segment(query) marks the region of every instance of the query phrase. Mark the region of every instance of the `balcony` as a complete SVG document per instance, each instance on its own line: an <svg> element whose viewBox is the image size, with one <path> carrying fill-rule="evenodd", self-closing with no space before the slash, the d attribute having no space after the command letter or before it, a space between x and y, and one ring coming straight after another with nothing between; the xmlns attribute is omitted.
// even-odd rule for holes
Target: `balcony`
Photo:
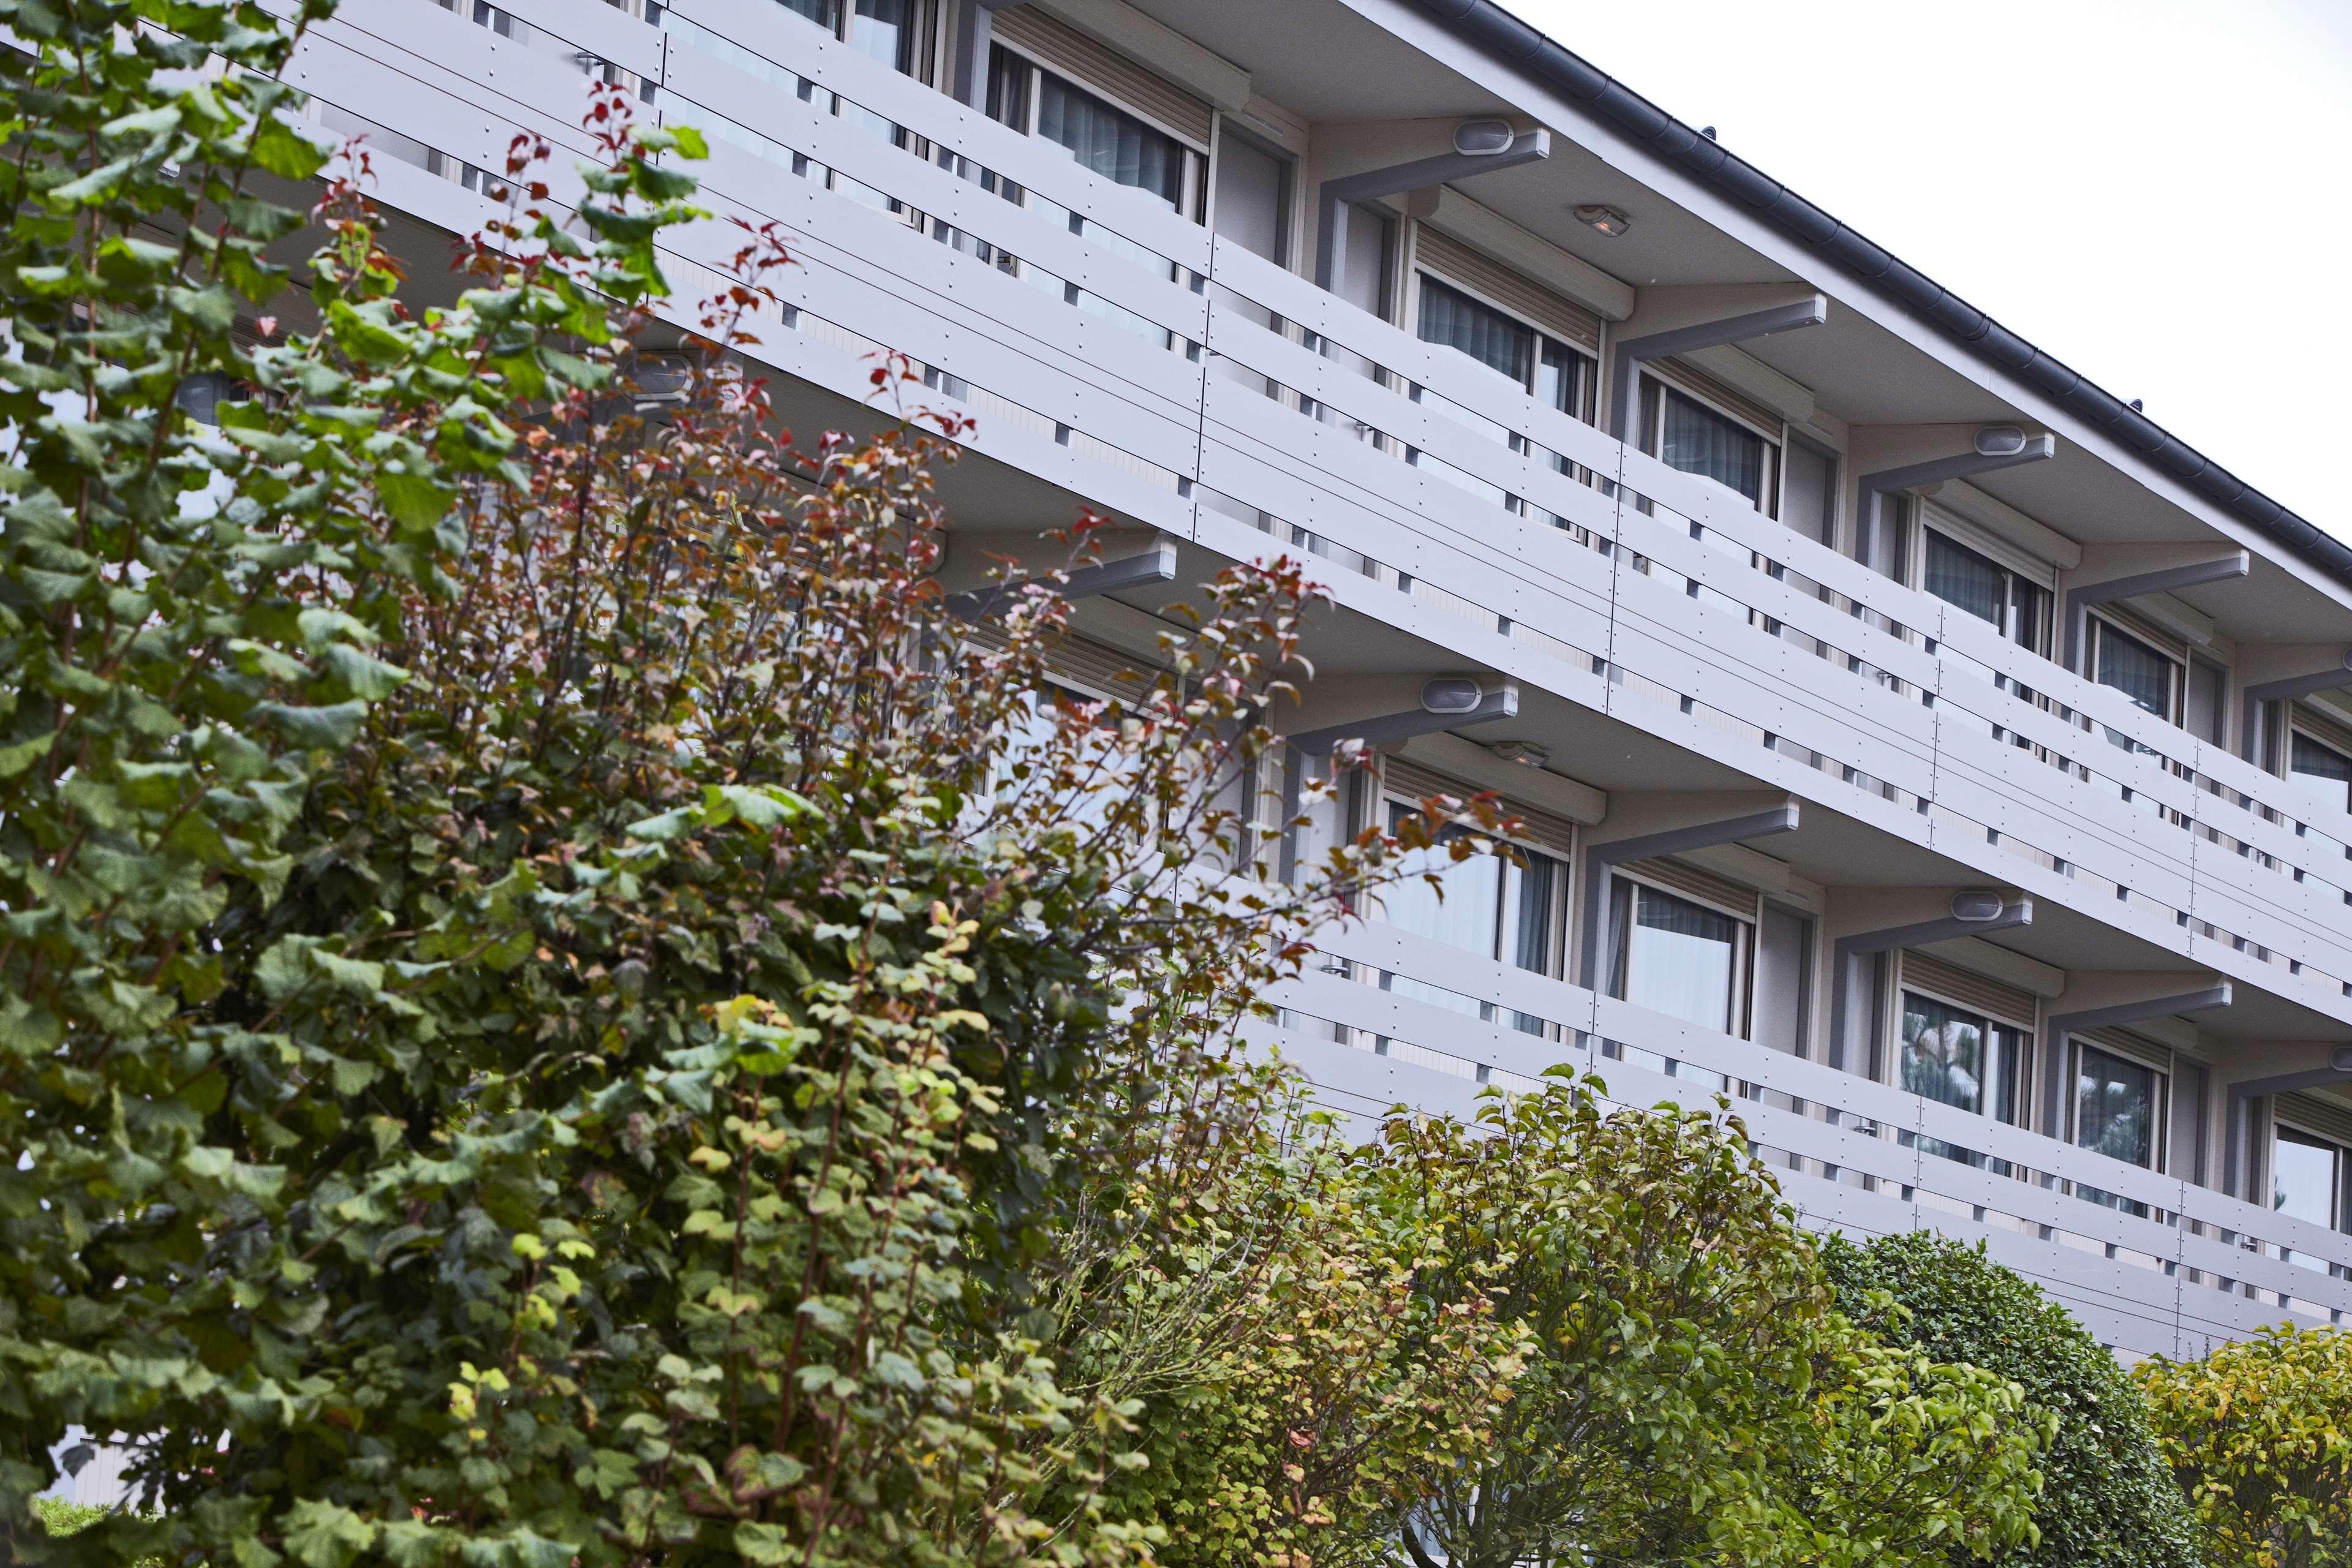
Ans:
<svg viewBox="0 0 2352 1568"><path fill-rule="evenodd" d="M2123 929L2195 962L2352 1023L2352 818L1998 636L1990 626L1780 528L1738 499L1539 405L1465 357L1419 341L825 35L768 0L686 0L656 28L610 9L530 0L516 14L581 33L574 54L641 76L661 111L712 132L706 195L721 210L785 226L799 260L764 355L787 374L862 399L876 348L903 351L923 368L932 401L978 416L972 447L1115 511L1233 558L1303 545L1326 562L1340 604ZM323 100L442 153L448 166L497 167L518 124L577 152L581 76L560 49L517 47L425 0L389 0L319 35L292 74ZM494 208L462 183L388 163L385 200L464 233ZM678 259L682 295L733 246L724 226L701 225Z"/></svg>
<svg viewBox="0 0 2352 1568"><path fill-rule="evenodd" d="M288 74L349 119L380 126L420 156L378 161L383 203L455 233L475 232L501 209L482 193L518 126L558 146L556 201L575 199L583 65L645 83L658 112L708 132L707 205L785 231L796 258L755 353L793 384L861 403L879 349L910 356L934 405L974 415L973 450L1104 510L1226 559L1306 552L1344 612L1673 745L2340 1024L2352 1020L2352 817L1999 636L1989 625L1787 531L1736 497L1541 405L1462 354L1426 343L839 42L768 0L680 0L656 26L582 0L515 0L507 9L563 47L517 45L425 0L383 0L319 31ZM2305 1259L2352 1259L2345 1237L1876 1083L1375 926L1326 937L1334 969L1300 981L1276 1040L1330 1092L1366 1110L1400 1100L1459 1110L1482 1081L1512 1082L1561 1060L1596 1067L1619 1100L1707 1101L1724 1087L1811 1221L1868 1232L1931 1225L1984 1239L2124 1348L2187 1352L2290 1311L2324 1320L2352 1306L2352 1283ZM681 300L708 291L739 236L713 223L682 235L670 268ZM1539 1034L1505 1029L1378 988L1396 975L1543 1022Z"/></svg>
<svg viewBox="0 0 2352 1568"><path fill-rule="evenodd" d="M2352 1309L2352 1280L2336 1260L2347 1254L2344 1235L1917 1095L1720 1034L1374 922L1318 935L1325 963L1281 988L1279 1022L1258 1026L1255 1044L1276 1047L1315 1081L1326 1104L1369 1118L1399 1102L1468 1117L1486 1084L1517 1089L1556 1063L1599 1074L1612 1102L1711 1110L1721 1094L1807 1226L1868 1236L1929 1227L1988 1247L1993 1258L2042 1284L2104 1342L2134 1354L2195 1355L2285 1318L2326 1324ZM1388 989L1395 980L1414 980L1512 1021L1489 1022Z"/></svg>

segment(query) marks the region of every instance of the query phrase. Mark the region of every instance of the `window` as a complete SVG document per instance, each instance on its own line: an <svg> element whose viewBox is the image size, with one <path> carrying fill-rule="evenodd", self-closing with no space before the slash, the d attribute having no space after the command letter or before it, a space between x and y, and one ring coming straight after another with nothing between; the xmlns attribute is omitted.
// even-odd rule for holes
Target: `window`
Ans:
<svg viewBox="0 0 2352 1568"><path fill-rule="evenodd" d="M1747 498L1758 509L1770 514L1779 491L1779 441L1676 388L1648 380L1643 384L1643 414L1644 446L1670 468L1713 480Z"/></svg>
<svg viewBox="0 0 2352 1568"><path fill-rule="evenodd" d="M1800 1057L1809 1053L1815 923L1810 918L1776 906L1766 906L1759 928L1754 1030L1756 1039L1771 1048Z"/></svg>
<svg viewBox="0 0 2352 1568"><path fill-rule="evenodd" d="M1075 161L1111 182L1149 193L1181 215L1200 217L1207 159L1192 147L1099 96L999 45L992 46L988 111L991 117L1062 149Z"/></svg>
<svg viewBox="0 0 2352 1568"><path fill-rule="evenodd" d="M1281 266L1287 262L1289 218L1293 164L1227 124L1220 134L1214 178L1213 232L1260 257Z"/></svg>
<svg viewBox="0 0 2352 1568"><path fill-rule="evenodd" d="M1616 939L1611 978L1611 994L1639 1006L1724 1034L1743 1034L1748 965L1754 931L1750 921L1622 877L1613 886L1612 924Z"/></svg>
<svg viewBox="0 0 2352 1568"><path fill-rule="evenodd" d="M844 38L861 52L909 74L924 75L920 68L925 18L921 0L856 0L845 7L841 0L779 0L783 7Z"/></svg>
<svg viewBox="0 0 2352 1568"><path fill-rule="evenodd" d="M1837 461L1832 456L1802 442L1791 442L1786 452L1781 515L1789 526L1809 539L1833 548L1836 544Z"/></svg>
<svg viewBox="0 0 2352 1568"><path fill-rule="evenodd" d="M2075 1142L2079 1147L2148 1170L2159 1169L2166 1075L2153 1067L2090 1045L2077 1046L2074 1111ZM2146 1205L2086 1185L2077 1187L2080 1196L2145 1216Z"/></svg>
<svg viewBox="0 0 2352 1568"><path fill-rule="evenodd" d="M1905 991L1899 1070L1900 1088L1944 1104L2014 1125L2028 1031L1908 990ZM1928 1153L1980 1166L1987 1163L1982 1154L1924 1138L1920 1146Z"/></svg>
<svg viewBox="0 0 2352 1568"><path fill-rule="evenodd" d="M2272 1164L2273 1209L2333 1231L2344 1228L2347 1151L2338 1143L2282 1122L2274 1128ZM2283 1252L2289 1261L2325 1272L2328 1260L2289 1249Z"/></svg>
<svg viewBox="0 0 2352 1568"><path fill-rule="evenodd" d="M2046 651L2050 595L2038 584L1985 555L1931 528L1925 530L1924 591L1996 626L2004 637L2036 652Z"/></svg>
<svg viewBox="0 0 2352 1568"><path fill-rule="evenodd" d="M2164 651L2098 617L2091 621L2094 638L2094 680L2123 692L2135 705L2168 722L2179 721L2180 663ZM2128 742L2110 732L2119 745Z"/></svg>
<svg viewBox="0 0 2352 1568"><path fill-rule="evenodd" d="M1590 421L1596 384L1592 361L1577 348L1425 271L1418 277L1418 335L1424 342L1450 347L1481 363L1544 403L1580 420ZM1529 450L1525 439L1417 385L1412 397L1517 451ZM1408 449L1407 461L1439 471L1465 488L1516 512L1528 510L1523 500L1441 463L1423 452ZM1555 452L1549 458L1556 471L1571 472L1573 465Z"/></svg>
<svg viewBox="0 0 2352 1568"><path fill-rule="evenodd" d="M1517 844L1524 866L1489 853L1455 861L1442 848L1429 852L1409 875L1381 892L1382 918L1389 924L1423 938L1541 973L1553 974L1559 920L1557 905L1566 887L1564 868L1554 856ZM1496 1016L1492 1005L1397 975L1387 983L1392 992L1489 1019ZM1543 1021L1531 1016L1513 1013L1508 1019L1524 1033L1542 1033ZM1412 807L1391 802L1391 825L1401 822ZM1435 876L1439 886L1432 888L1423 873Z"/></svg>
<svg viewBox="0 0 2352 1568"><path fill-rule="evenodd" d="M2338 808L2352 809L2352 758L2298 730L2292 733L2290 746L2290 774L2313 793Z"/></svg>

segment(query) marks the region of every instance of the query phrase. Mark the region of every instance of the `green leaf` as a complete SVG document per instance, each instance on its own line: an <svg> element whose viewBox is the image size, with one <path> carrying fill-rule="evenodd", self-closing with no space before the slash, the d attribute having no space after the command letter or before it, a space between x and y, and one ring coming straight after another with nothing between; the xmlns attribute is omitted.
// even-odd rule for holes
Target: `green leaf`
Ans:
<svg viewBox="0 0 2352 1568"><path fill-rule="evenodd" d="M323 167L331 154L327 149L293 130L287 122L273 115L263 120L253 132L252 150L255 162L266 171L289 180L309 180Z"/></svg>

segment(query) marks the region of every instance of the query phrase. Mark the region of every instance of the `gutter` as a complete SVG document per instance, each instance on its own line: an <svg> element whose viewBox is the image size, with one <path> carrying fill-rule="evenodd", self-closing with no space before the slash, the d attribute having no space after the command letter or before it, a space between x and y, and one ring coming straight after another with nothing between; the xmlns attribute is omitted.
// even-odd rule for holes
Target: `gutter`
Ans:
<svg viewBox="0 0 2352 1568"><path fill-rule="evenodd" d="M1780 184L1729 153L1490 0L1412 0L1418 8L1479 49L1526 72L1622 132L1661 160L1687 174L1851 276L1905 307L1930 327L2000 370L2017 376L2139 456L2147 468L2184 486L2352 592L2352 547L2259 491L2094 383Z"/></svg>

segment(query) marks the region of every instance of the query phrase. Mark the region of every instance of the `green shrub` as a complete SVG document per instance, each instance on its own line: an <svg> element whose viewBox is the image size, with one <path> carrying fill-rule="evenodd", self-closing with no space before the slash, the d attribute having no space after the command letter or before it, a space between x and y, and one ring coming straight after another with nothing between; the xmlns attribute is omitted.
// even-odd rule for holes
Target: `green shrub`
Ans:
<svg viewBox="0 0 2352 1568"><path fill-rule="evenodd" d="M2284 1323L2189 1362L2153 1358L2132 1370L2134 1380L2147 1396L2158 1445L2199 1520L2208 1561L2217 1568L2323 1568L2352 1562L2352 1333L2330 1327L2305 1329Z"/></svg>
<svg viewBox="0 0 2352 1568"><path fill-rule="evenodd" d="M1911 1344L1942 1362L1967 1362L2021 1384L2030 1401L2059 1417L2057 1438L2042 1459L2046 1486L2036 1516L2042 1542L1997 1560L2011 1568L2189 1568L2199 1562L2192 1526L2151 1433L2147 1404L2123 1367L2059 1306L2019 1275L1991 1261L1982 1251L1922 1232L1858 1245L1832 1237L1822 1251L1844 1310L1893 1342Z"/></svg>

